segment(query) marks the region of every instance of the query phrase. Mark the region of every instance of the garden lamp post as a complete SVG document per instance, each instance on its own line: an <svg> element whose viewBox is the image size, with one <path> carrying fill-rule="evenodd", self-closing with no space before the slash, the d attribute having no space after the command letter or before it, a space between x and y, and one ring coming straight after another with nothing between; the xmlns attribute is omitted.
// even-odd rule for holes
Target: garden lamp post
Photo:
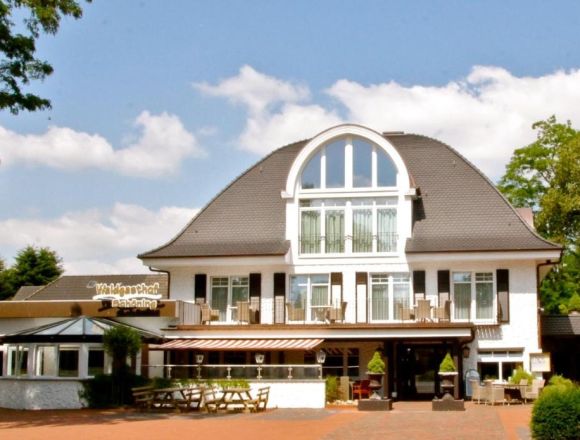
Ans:
<svg viewBox="0 0 580 440"><path fill-rule="evenodd" d="M326 354L324 350L320 349L316 354L316 358L317 362L319 365L319 379L322 379L322 365L325 361L326 357Z"/></svg>

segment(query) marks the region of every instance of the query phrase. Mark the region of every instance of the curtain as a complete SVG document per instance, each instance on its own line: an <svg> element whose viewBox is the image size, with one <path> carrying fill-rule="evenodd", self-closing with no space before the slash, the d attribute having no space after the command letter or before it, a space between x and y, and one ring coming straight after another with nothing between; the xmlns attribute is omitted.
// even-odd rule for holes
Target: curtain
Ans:
<svg viewBox="0 0 580 440"><path fill-rule="evenodd" d="M340 210L330 210L326 212L326 225L325 223L326 231L325 235L326 249L326 253L344 253L344 211Z"/></svg>
<svg viewBox="0 0 580 440"><path fill-rule="evenodd" d="M353 211L353 252L372 252L372 209L357 209Z"/></svg>
<svg viewBox="0 0 580 440"><path fill-rule="evenodd" d="M471 284L454 284L454 315L455 319L469 319L470 315L471 295Z"/></svg>
<svg viewBox="0 0 580 440"><path fill-rule="evenodd" d="M316 308L316 306L329 306L329 291L328 286L318 286L314 285L311 289L311 306L313 307L311 311L311 320L317 320L321 315L317 316L317 312L322 312L321 310Z"/></svg>
<svg viewBox="0 0 580 440"><path fill-rule="evenodd" d="M382 284L380 285L372 285L371 302L371 316L372 320L387 320L389 315L388 306L388 284Z"/></svg>
<svg viewBox="0 0 580 440"><path fill-rule="evenodd" d="M218 286L220 287L213 286L212 289L211 304L211 308L219 310L220 321L225 321L226 319L227 310L228 288L227 286Z"/></svg>
<svg viewBox="0 0 580 440"><path fill-rule="evenodd" d="M493 283L476 283L476 319L493 319Z"/></svg>
<svg viewBox="0 0 580 440"><path fill-rule="evenodd" d="M394 319L401 319L401 308L409 309L409 284L399 284L395 283L393 287L394 291L393 294L394 298Z"/></svg>
<svg viewBox="0 0 580 440"><path fill-rule="evenodd" d="M302 211L301 216L301 253L307 254L314 253L320 253L320 211Z"/></svg>
<svg viewBox="0 0 580 440"><path fill-rule="evenodd" d="M396 209L377 209L377 235L378 237L377 252L395 252L396 250L397 233L396 218Z"/></svg>

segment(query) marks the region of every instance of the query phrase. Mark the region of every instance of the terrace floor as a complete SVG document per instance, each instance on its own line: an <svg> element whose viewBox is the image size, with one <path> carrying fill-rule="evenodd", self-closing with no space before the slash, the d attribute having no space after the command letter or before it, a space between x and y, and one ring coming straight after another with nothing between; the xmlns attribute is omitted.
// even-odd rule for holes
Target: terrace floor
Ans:
<svg viewBox="0 0 580 440"><path fill-rule="evenodd" d="M244 440L274 439L279 440L318 439L335 440L382 439L397 440L432 439L507 440L530 439L529 426L532 405L504 406L493 407L466 403L466 412L431 412L431 402L395 402L394 410L386 413L360 412L351 407L331 407L319 410L278 409L256 414L226 414L210 415L203 413L140 413L131 409L111 410L21 411L0 409L0 438L7 440L15 439L42 440L58 439L99 440L104 439L143 440L196 438L215 439L226 438Z"/></svg>

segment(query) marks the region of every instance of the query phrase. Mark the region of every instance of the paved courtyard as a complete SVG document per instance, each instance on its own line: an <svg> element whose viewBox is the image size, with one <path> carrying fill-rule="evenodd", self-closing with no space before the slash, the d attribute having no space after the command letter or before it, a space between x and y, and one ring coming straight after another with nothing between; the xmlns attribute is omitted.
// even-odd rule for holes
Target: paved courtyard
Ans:
<svg viewBox="0 0 580 440"><path fill-rule="evenodd" d="M279 409L257 414L223 414L213 415L190 413L186 414L166 413L141 413L129 410L29 411L0 410L0 440L52 439L67 440L137 439L141 440L198 438L203 439L219 439L228 438L243 440L271 439L280 440L315 439L340 440L363 439L367 440L382 439L396 440L431 439L437 440L462 439L477 440L530 439L528 426L531 415L531 406L484 406L467 403L465 412L431 412L430 402L397 402L393 411L386 413L359 412L352 408L329 408L322 410L301 410Z"/></svg>

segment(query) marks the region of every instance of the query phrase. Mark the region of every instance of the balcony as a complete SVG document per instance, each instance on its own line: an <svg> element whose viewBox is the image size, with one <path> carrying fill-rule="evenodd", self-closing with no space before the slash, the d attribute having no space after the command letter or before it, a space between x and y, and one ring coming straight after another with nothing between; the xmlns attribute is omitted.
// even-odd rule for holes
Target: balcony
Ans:
<svg viewBox="0 0 580 440"><path fill-rule="evenodd" d="M299 249L300 255L331 255L344 254L354 256L376 253L392 253L397 251L398 234L394 233L380 233L375 235L367 234L355 236L346 235L303 235L299 236Z"/></svg>

